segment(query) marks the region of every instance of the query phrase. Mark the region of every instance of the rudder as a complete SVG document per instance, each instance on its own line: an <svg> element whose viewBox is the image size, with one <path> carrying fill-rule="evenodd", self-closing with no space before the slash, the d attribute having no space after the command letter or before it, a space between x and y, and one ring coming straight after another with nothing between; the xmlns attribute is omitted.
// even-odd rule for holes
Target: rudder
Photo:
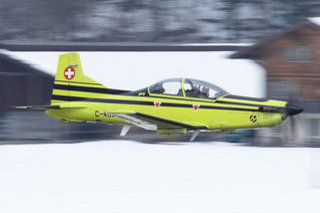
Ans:
<svg viewBox="0 0 320 213"><path fill-rule="evenodd" d="M87 92L93 89L99 90L100 89L106 89L106 87L90 78L84 75L81 64L80 57L78 53L67 53L59 56L59 60L53 88L51 104L61 103L67 101L72 101L83 98L92 98L98 95L94 94L91 94Z"/></svg>

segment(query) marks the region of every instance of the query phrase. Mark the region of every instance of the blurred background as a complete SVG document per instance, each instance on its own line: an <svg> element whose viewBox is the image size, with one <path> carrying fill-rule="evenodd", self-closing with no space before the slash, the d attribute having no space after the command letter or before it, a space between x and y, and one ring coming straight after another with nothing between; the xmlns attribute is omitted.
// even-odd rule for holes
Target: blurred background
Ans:
<svg viewBox="0 0 320 213"><path fill-rule="evenodd" d="M252 145L267 146L320 146L320 140L320 17L320 2L315 0L298 1L252 0L237 1L233 0L202 0L198 1L166 0L159 1L151 0L81 0L75 1L53 0L30 0L26 1L8 0L0 0L0 144L29 143L58 143L119 138L120 127L103 124L85 124L81 123L65 124L50 118L41 112L10 111L10 106L19 105L37 105L50 103L51 92L59 54L70 51L80 51L84 70L88 75L109 87L123 89L139 89L164 78L175 77L191 77L209 81L223 87L232 94L287 99L297 102L306 111L274 129L244 130L229 134L203 134L198 137L198 141L219 141L242 142ZM190 136L175 135L169 136L156 135L135 128L126 138L148 143L163 141L188 141Z"/></svg>
<svg viewBox="0 0 320 213"><path fill-rule="evenodd" d="M280 1L274 0L245 0L241 1L231 0L200 0L196 1L172 0L98 0L94 1L88 0L67 1L63 0L30 0L26 1L10 0L1 0L0 13L1 40L11 40L28 41L32 40L69 41L95 41L118 42L178 42L205 43L228 42L234 43L245 42L255 42L280 32L285 29L308 17L314 17L319 16L320 2L316 0L307 0L303 1L285 0Z"/></svg>

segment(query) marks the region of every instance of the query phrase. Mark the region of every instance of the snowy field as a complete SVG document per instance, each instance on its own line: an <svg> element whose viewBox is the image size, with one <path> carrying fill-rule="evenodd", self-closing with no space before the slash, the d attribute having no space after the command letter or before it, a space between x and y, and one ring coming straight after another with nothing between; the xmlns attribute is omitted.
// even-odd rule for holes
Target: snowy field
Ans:
<svg viewBox="0 0 320 213"><path fill-rule="evenodd" d="M248 147L225 143L187 143L145 144L129 141L102 141L74 144L20 145L0 146L0 212L30 212L34 213L53 212L81 213L96 212L162 212L282 212L320 212L320 176L319 171L320 149L300 148L272 148Z"/></svg>

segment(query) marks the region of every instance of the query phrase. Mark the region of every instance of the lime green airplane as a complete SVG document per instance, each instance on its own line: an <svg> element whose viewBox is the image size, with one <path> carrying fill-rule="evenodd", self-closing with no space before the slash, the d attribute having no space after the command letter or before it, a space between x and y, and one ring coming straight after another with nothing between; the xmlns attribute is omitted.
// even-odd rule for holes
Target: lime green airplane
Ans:
<svg viewBox="0 0 320 213"><path fill-rule="evenodd" d="M232 95L212 84L199 80L184 78L177 78L164 80L142 89L134 91L117 90L108 88L83 74L79 53L69 53L60 55L57 72L55 78L52 96L51 104L40 106L20 106L15 108L22 109L45 110L46 114L65 123L70 122L102 122L123 125L120 135L124 137L132 125L164 134L193 132L189 141L193 141L200 132L216 132L231 131L242 128L252 128L273 127L284 122L287 117L295 115L303 111L299 106L283 101L262 98L255 98Z"/></svg>

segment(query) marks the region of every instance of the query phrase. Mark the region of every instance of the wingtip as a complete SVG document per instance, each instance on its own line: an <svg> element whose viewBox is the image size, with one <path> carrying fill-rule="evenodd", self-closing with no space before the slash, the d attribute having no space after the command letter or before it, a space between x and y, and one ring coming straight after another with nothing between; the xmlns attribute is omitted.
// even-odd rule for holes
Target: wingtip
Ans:
<svg viewBox="0 0 320 213"><path fill-rule="evenodd" d="M12 106L9 108L14 109L28 109L28 106Z"/></svg>

